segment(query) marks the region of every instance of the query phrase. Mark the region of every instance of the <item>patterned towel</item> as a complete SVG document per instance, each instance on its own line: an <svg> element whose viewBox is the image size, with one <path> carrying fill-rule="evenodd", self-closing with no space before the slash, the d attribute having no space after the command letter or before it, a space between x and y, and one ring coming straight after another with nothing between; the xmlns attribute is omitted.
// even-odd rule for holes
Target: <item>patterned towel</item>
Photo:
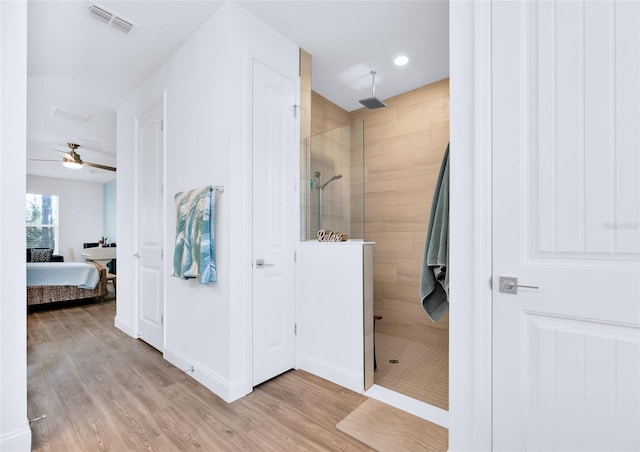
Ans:
<svg viewBox="0 0 640 452"><path fill-rule="evenodd" d="M210 185L199 189L177 193L175 197L177 211L176 226L176 239L173 263L173 271L172 275L184 279L199 278L200 284L206 284L217 281L215 254L215 215L216 193Z"/></svg>

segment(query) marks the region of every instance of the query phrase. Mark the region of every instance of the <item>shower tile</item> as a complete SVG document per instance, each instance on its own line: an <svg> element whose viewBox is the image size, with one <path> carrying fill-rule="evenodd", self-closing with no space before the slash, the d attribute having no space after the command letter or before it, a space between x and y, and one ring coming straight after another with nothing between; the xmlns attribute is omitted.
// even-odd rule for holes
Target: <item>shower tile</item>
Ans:
<svg viewBox="0 0 640 452"><path fill-rule="evenodd" d="M374 378L374 382L379 385L448 411L448 351L446 347L435 346L414 342L404 339L379 333L375 334L376 347L377 369ZM389 360L399 360L397 364L390 363Z"/></svg>

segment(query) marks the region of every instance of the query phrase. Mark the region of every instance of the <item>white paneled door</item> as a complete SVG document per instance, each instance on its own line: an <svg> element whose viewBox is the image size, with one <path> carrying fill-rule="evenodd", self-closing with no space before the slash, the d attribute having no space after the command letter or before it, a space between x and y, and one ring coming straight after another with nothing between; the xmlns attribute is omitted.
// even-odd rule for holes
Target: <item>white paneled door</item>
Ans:
<svg viewBox="0 0 640 452"><path fill-rule="evenodd" d="M163 102L160 101L138 119L137 135L138 139L136 158L136 203L137 249L135 253L138 262L137 271L137 279L138 337L162 352L164 344L164 335L163 316L164 312L163 293L163 252L162 248L163 238L163 172L164 150L163 113Z"/></svg>
<svg viewBox="0 0 640 452"><path fill-rule="evenodd" d="M294 188L295 176L295 131L296 121L294 113L296 83L254 59L253 66L253 386L295 367L294 306L295 286L294 263L294 244L296 240L296 198Z"/></svg>
<svg viewBox="0 0 640 452"><path fill-rule="evenodd" d="M529 1L512 2L496 1L492 5L493 235L494 258L493 294L493 444L495 450L640 450L640 1Z"/></svg>

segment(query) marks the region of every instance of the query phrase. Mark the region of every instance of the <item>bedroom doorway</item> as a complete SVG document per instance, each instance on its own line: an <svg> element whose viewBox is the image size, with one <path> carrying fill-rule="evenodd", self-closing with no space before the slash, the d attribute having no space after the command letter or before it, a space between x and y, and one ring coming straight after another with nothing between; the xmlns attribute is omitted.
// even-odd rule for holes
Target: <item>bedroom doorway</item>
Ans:
<svg viewBox="0 0 640 452"><path fill-rule="evenodd" d="M137 297L137 321L138 337L163 352L164 344L163 257L164 215L163 202L164 168L164 102L160 100L146 112L137 119L137 143L135 155L136 172L134 177L135 197L135 212L136 250L134 255L137 259L136 271Z"/></svg>

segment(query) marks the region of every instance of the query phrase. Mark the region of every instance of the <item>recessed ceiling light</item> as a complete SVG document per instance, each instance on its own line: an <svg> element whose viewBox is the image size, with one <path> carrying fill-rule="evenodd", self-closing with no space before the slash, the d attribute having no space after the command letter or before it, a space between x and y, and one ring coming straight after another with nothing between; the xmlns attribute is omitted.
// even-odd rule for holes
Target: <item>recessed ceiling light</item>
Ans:
<svg viewBox="0 0 640 452"><path fill-rule="evenodd" d="M394 60L395 65L399 66L403 66L407 64L409 60L408 56L402 55L397 57Z"/></svg>

